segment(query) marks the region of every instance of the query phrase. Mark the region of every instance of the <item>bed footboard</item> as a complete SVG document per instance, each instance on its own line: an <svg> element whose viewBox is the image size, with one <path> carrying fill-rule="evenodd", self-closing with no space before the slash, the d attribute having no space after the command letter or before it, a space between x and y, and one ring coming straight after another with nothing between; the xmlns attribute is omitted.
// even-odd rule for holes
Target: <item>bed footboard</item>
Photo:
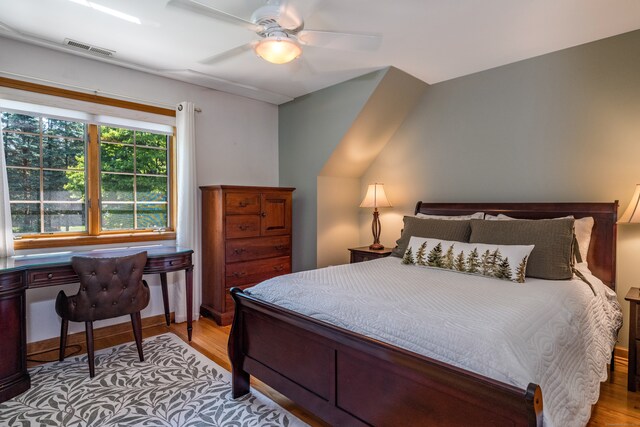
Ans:
<svg viewBox="0 0 640 427"><path fill-rule="evenodd" d="M253 375L333 425L409 425L542 426L542 397L540 387L530 383L526 391L348 331L253 298L238 289L232 289L231 293L235 303L235 314L229 341L228 351L231 360L234 398L249 393L249 376Z"/></svg>

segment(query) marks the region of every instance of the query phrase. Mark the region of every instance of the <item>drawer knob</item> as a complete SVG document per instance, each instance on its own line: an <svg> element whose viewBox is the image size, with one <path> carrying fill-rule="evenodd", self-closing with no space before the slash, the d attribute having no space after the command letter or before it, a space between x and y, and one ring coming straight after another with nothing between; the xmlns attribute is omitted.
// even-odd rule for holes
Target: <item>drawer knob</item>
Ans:
<svg viewBox="0 0 640 427"><path fill-rule="evenodd" d="M170 262L169 260L169 265L172 266L174 265L174 261L172 259Z"/></svg>
<svg viewBox="0 0 640 427"><path fill-rule="evenodd" d="M246 276L248 274L244 271L240 272L234 272L233 275L234 277L238 278Z"/></svg>
<svg viewBox="0 0 640 427"><path fill-rule="evenodd" d="M249 226L247 225L239 225L238 227L241 231L245 231L249 229Z"/></svg>
<svg viewBox="0 0 640 427"><path fill-rule="evenodd" d="M279 272L284 270L284 266L280 265L276 266L273 266L274 270Z"/></svg>
<svg viewBox="0 0 640 427"><path fill-rule="evenodd" d="M51 273L47 274L47 278L50 279L54 278L53 277L53 275L54 274Z"/></svg>
<svg viewBox="0 0 640 427"><path fill-rule="evenodd" d="M288 246L284 245L276 245L275 248L277 250L284 250L288 249Z"/></svg>
<svg viewBox="0 0 640 427"><path fill-rule="evenodd" d="M239 255L246 251L246 249L242 248L236 248L238 249L234 249L234 253L237 255Z"/></svg>
<svg viewBox="0 0 640 427"><path fill-rule="evenodd" d="M261 212L261 214L260 214L263 218L267 216L267 213L265 212Z"/></svg>
<svg viewBox="0 0 640 427"><path fill-rule="evenodd" d="M245 200L239 202L239 206L242 208L247 207L249 204L249 202Z"/></svg>

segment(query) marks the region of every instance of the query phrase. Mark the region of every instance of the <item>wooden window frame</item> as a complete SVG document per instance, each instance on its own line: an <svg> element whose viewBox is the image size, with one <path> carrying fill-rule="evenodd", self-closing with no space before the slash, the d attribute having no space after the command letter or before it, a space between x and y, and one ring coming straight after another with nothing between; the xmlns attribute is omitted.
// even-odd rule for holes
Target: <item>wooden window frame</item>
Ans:
<svg viewBox="0 0 640 427"><path fill-rule="evenodd" d="M99 159L100 151L98 137L98 125L90 124L88 140L86 149L87 163L87 207L88 211L87 220L87 233L69 233L49 235L27 235L13 241L15 250L50 248L70 246L92 245L169 240L176 240L177 200L175 132L169 137L168 156L169 178L168 211L169 227L164 231L128 230L100 231L100 172L98 167L90 167ZM174 117L174 110L74 91L2 77L0 77L0 86L83 101Z"/></svg>

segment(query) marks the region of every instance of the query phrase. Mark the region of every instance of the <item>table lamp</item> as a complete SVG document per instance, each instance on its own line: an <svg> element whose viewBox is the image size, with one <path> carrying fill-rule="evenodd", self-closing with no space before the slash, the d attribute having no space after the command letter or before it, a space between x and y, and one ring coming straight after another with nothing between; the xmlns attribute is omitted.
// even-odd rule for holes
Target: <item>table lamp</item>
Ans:
<svg viewBox="0 0 640 427"><path fill-rule="evenodd" d="M383 184L379 183L372 184L369 184L366 195L360 206L364 208L374 207L372 225L372 231L374 240L372 245L369 246L369 249L376 250L384 249L384 246L379 241L381 229L381 225L379 217L378 207L391 207L384 190Z"/></svg>
<svg viewBox="0 0 640 427"><path fill-rule="evenodd" d="M635 191L629 204L627 208L622 216L618 221L618 223L640 223L640 184L637 184Z"/></svg>

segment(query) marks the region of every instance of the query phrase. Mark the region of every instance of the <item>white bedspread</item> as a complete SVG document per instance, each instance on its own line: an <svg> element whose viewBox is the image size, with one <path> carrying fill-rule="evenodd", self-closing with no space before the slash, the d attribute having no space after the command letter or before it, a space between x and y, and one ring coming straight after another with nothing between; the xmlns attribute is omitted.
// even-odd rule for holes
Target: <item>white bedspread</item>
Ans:
<svg viewBox="0 0 640 427"><path fill-rule="evenodd" d="M399 258L388 258L297 273L270 279L246 291L254 297L338 326L489 377L524 388L531 382L539 384L542 389L545 425L549 427L584 426L589 420L591 407L598 399L600 382L607 378L607 366L622 316L615 294L585 269L580 269L594 286L597 296L582 280L552 281L528 278L524 285L493 279L413 266L402 265Z"/></svg>

